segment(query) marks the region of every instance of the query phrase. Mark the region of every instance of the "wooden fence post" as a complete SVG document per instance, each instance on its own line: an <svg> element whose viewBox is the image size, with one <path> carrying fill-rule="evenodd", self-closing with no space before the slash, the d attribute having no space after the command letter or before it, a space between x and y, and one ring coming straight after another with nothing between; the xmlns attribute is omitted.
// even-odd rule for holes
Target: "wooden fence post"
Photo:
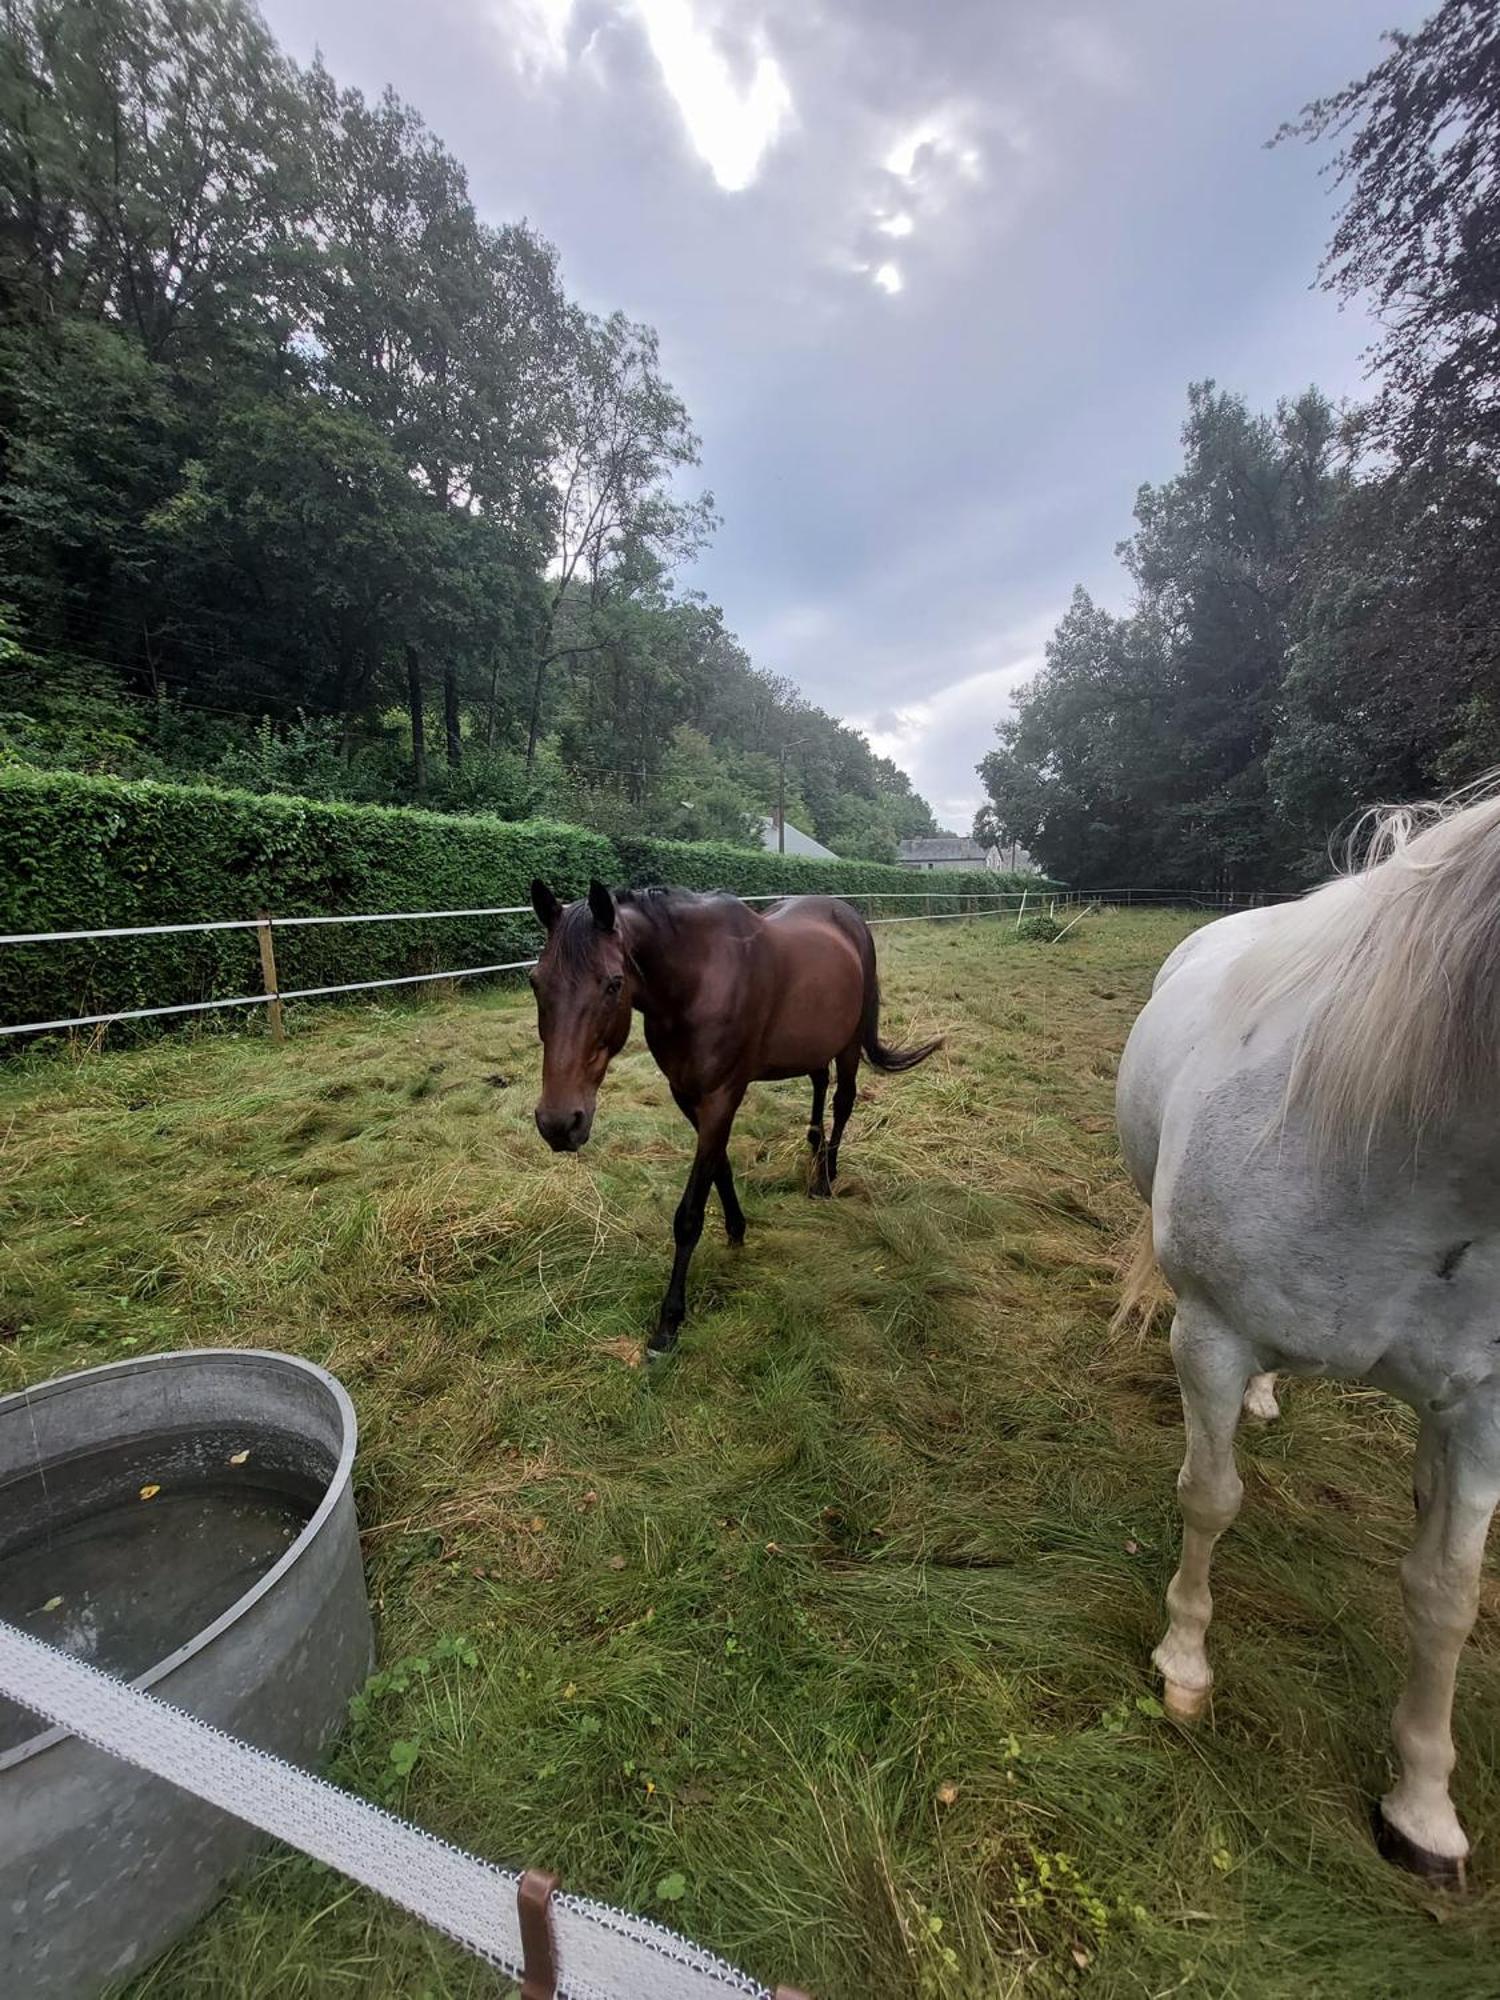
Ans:
<svg viewBox="0 0 1500 2000"><path fill-rule="evenodd" d="M518 1883L517 1899L523 1958L521 2000L556 2000L558 1984L557 1954L551 1906L553 1896L559 1885L556 1875L538 1869L527 1869Z"/></svg>
<svg viewBox="0 0 1500 2000"><path fill-rule="evenodd" d="M271 915L262 910L257 916L257 930L264 992L269 996L267 1011L272 1039L277 1044L285 1043L285 1035L275 954Z"/></svg>

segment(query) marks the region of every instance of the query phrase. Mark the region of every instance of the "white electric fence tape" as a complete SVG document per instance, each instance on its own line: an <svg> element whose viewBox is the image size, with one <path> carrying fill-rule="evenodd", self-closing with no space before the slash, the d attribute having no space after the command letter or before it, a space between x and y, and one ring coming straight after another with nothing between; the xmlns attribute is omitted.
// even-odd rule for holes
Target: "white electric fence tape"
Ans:
<svg viewBox="0 0 1500 2000"><path fill-rule="evenodd" d="M71 1734L220 1808L363 1884L514 1978L520 1976L523 1958L517 1901L518 1873L491 1865L304 1770L299 1769L0 1621L0 1691ZM551 1901L560 1993L570 2000L722 2000L726 1994L769 2000L768 1990L733 1966L660 1926L582 1897L559 1892Z"/></svg>

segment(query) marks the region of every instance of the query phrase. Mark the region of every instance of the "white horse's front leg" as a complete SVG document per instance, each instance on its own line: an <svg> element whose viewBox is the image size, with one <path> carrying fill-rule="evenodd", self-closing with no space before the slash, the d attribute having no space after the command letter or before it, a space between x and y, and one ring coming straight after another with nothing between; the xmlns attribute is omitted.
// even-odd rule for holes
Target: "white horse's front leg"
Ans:
<svg viewBox="0 0 1500 2000"><path fill-rule="evenodd" d="M1450 1722L1458 1658L1477 1614L1481 1563L1490 1521L1500 1494L1500 1443L1492 1422L1468 1420L1450 1428L1429 1417L1423 1424L1417 1452L1419 1523L1416 1541L1400 1567L1408 1635L1408 1678L1393 1715L1393 1736L1399 1760L1398 1782L1381 1802L1382 1846L1388 1857L1425 1876L1462 1884L1469 1845L1448 1793L1455 1758Z"/></svg>
<svg viewBox="0 0 1500 2000"><path fill-rule="evenodd" d="M1243 1414L1261 1421L1273 1421L1281 1415L1275 1391L1276 1377L1273 1371L1253 1374L1243 1396Z"/></svg>
<svg viewBox="0 0 1500 2000"><path fill-rule="evenodd" d="M1177 1483L1184 1528L1180 1563L1166 1594L1171 1624L1152 1657L1164 1680L1164 1702L1169 1713L1187 1721L1201 1714L1213 1681L1204 1641L1213 1610L1208 1571L1215 1542L1238 1515L1243 1489L1234 1462L1233 1441L1250 1368L1242 1344L1227 1325L1196 1301L1182 1301L1172 1327L1171 1346L1183 1401L1188 1447Z"/></svg>

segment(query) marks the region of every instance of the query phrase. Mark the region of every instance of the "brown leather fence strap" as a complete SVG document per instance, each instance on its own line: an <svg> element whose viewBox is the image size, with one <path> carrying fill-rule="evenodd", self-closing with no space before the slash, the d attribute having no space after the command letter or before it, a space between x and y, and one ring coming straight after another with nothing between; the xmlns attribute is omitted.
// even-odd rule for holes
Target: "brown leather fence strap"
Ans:
<svg viewBox="0 0 1500 2000"><path fill-rule="evenodd" d="M541 1870L529 1869L520 1877L517 1896L523 1959L521 2000L557 2000L557 1959L551 1909L552 1898L559 1885L559 1877Z"/></svg>
<svg viewBox="0 0 1500 2000"><path fill-rule="evenodd" d="M776 1990L773 2000L810 2000L808 1996L799 1989L794 1989L787 1986L779 1986Z"/></svg>

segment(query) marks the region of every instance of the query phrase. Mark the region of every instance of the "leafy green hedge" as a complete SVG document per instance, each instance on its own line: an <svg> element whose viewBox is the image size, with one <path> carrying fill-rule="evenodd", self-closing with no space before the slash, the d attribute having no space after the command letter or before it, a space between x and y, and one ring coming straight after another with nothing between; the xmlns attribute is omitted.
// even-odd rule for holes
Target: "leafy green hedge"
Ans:
<svg viewBox="0 0 1500 2000"><path fill-rule="evenodd" d="M564 897L583 893L591 874L615 883L659 882L752 895L790 891L872 897L930 890L930 903L891 902L886 911L955 910L1040 880L981 872L919 876L876 864L821 861L714 844L603 837L578 828L372 806L355 806L144 781L130 782L19 767L0 769L0 934L251 918L264 908L276 917L527 904L532 876L543 876ZM260 992L256 933L229 931L0 948L0 1022L59 1018ZM533 919L523 916L279 929L275 935L282 990L500 962L528 956L539 939Z"/></svg>
<svg viewBox="0 0 1500 2000"><path fill-rule="evenodd" d="M746 896L784 892L833 894L861 898L900 896L915 910L959 910L974 898L994 899L996 895L1049 886L1037 875L1016 875L982 870L922 872L874 863L838 860L827 863L814 858L745 849L725 843L690 843L622 836L614 841L626 878L634 884L660 883L706 890L725 889ZM911 900L917 890L932 899L919 904ZM892 901L888 913L895 914L900 906Z"/></svg>
<svg viewBox="0 0 1500 2000"><path fill-rule="evenodd" d="M592 873L612 879L618 868L609 842L585 830L539 822L513 823L395 808L344 805L146 782L126 782L18 767L0 771L0 932L13 933L251 917L268 908L275 917L526 904L533 875L549 878L562 894L582 892ZM0 949L0 1021L52 1018L261 991L256 933L232 931ZM535 950L538 927L525 917L293 928L276 934L279 982L286 989L510 960Z"/></svg>

